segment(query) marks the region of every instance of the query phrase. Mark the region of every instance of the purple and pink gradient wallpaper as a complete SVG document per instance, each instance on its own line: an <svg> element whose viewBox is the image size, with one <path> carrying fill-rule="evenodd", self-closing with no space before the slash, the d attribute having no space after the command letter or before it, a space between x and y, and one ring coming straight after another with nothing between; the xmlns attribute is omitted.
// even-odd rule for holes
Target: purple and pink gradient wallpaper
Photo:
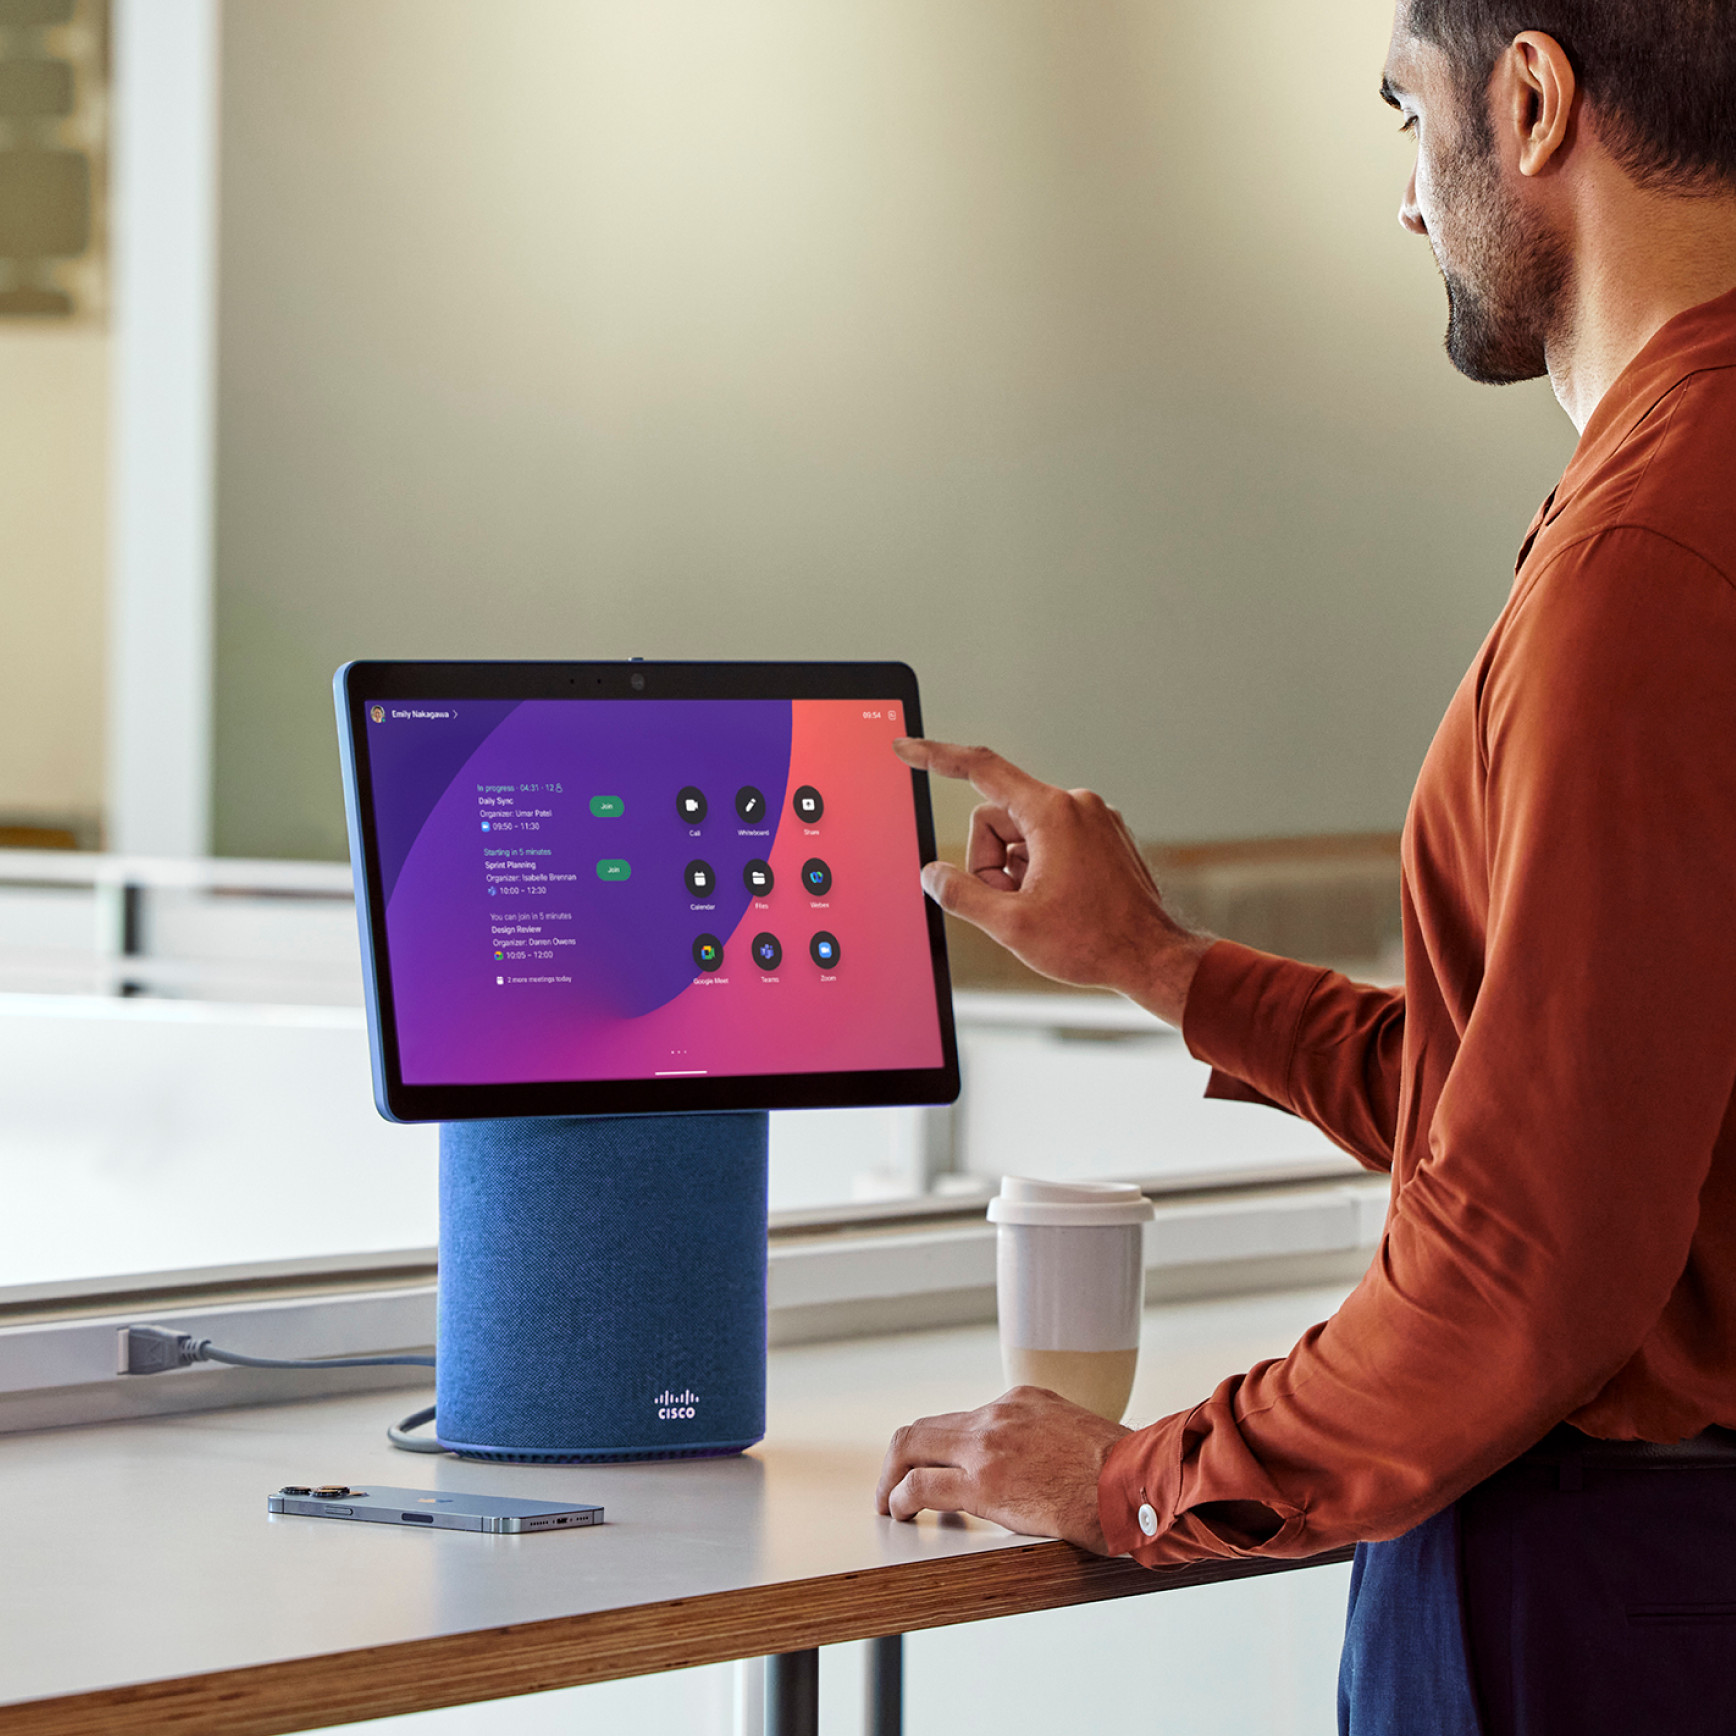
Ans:
<svg viewBox="0 0 1736 1736"><path fill-rule="evenodd" d="M943 1065L909 773L890 748L905 726L896 700L373 701L367 706L371 780L386 905L386 938L404 1083L438 1085L933 1068Z"/></svg>

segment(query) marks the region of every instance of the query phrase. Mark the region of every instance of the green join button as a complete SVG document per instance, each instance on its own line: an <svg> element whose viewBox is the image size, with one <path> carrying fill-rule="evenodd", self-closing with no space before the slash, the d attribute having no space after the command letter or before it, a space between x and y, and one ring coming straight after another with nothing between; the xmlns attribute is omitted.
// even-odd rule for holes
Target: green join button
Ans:
<svg viewBox="0 0 1736 1736"><path fill-rule="evenodd" d="M593 796L590 800L590 812L595 817L620 817L624 812L624 800L617 796Z"/></svg>
<svg viewBox="0 0 1736 1736"><path fill-rule="evenodd" d="M599 879L605 881L627 881L631 874L630 863L624 859L602 859L597 862L596 872Z"/></svg>

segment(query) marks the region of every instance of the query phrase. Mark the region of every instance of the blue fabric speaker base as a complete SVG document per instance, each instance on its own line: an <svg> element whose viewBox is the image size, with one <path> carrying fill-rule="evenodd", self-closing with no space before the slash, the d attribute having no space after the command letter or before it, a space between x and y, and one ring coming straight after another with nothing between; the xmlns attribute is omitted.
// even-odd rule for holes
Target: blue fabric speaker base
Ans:
<svg viewBox="0 0 1736 1736"><path fill-rule="evenodd" d="M763 1437L765 1425L767 1115L734 1113L679 1116L560 1118L448 1123L441 1128L441 1212L435 1436L450 1452L491 1462L592 1463L719 1456L740 1451Z"/></svg>
<svg viewBox="0 0 1736 1736"><path fill-rule="evenodd" d="M539 1449L517 1448L506 1450L449 1440L437 1433L440 1444L453 1454L466 1459L494 1462L595 1464L719 1458L739 1454L758 1442L764 1435L733 1442L704 1444L686 1447L666 1447L651 1445L613 1449Z"/></svg>

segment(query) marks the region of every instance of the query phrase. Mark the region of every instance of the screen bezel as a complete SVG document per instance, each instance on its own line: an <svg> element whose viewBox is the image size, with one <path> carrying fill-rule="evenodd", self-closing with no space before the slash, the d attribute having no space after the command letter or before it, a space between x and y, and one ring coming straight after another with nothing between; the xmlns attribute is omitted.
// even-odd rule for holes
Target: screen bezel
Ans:
<svg viewBox="0 0 1736 1736"><path fill-rule="evenodd" d="M908 734L922 733L915 673L903 663L589 662L352 662L337 670L334 681L376 1103L387 1119L408 1122L530 1117L701 1112L950 1103L959 1095L959 1070L943 915L932 900L924 900L943 1064L933 1069L721 1076L716 1078L547 1081L508 1084L406 1085L401 1074L364 707L371 700L554 699L828 699L897 700L903 707ZM910 771L920 864L935 860L936 848L927 774Z"/></svg>

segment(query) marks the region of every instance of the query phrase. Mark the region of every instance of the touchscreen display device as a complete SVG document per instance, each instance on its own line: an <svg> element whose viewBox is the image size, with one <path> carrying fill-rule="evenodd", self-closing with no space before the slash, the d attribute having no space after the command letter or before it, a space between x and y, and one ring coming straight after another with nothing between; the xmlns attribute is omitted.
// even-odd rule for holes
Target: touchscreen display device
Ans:
<svg viewBox="0 0 1736 1736"><path fill-rule="evenodd" d="M903 665L447 664L348 664L336 680L369 987L377 1098L384 1113L402 1119L949 1101L958 1090L942 922L920 889L919 866L934 854L926 781L895 757L892 741L920 731L914 675Z"/></svg>

